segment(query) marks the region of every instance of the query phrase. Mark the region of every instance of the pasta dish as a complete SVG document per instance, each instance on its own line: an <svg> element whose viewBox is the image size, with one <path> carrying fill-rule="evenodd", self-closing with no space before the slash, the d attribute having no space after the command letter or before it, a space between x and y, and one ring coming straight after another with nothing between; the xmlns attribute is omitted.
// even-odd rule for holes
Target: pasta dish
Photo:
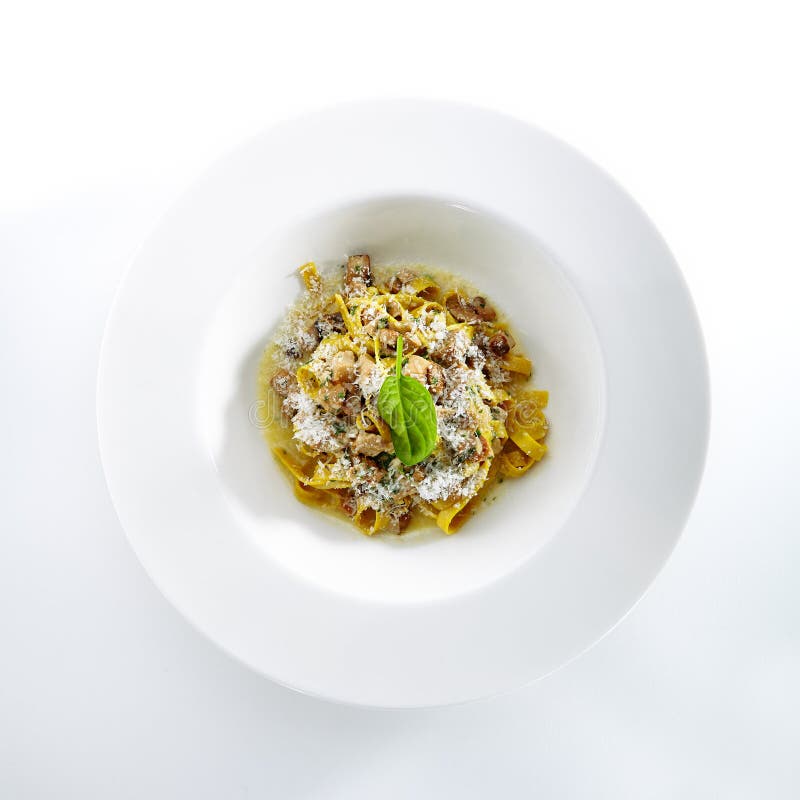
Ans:
<svg viewBox="0 0 800 800"><path fill-rule="evenodd" d="M547 392L529 387L533 363L520 352L508 327L485 297L474 295L452 276L408 267L392 271L374 271L368 255L353 255L338 269L322 273L312 262L299 269L305 287L301 299L291 308L261 361L258 385L266 438L291 479L298 498L307 504L345 514L363 533L404 532L412 522L433 521L446 533L453 533L468 519L494 483L523 475L545 455Z"/></svg>

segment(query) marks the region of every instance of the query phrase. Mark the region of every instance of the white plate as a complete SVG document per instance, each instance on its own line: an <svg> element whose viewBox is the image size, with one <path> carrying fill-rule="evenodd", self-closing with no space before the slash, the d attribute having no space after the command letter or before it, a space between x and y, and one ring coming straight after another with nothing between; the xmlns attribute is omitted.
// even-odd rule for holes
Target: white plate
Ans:
<svg viewBox="0 0 800 800"><path fill-rule="evenodd" d="M159 588L187 619L227 652L278 682L325 698L376 706L420 706L454 703L511 689L546 674L596 642L632 607L664 564L684 525L700 480L708 433L707 371L701 335L689 295L672 256L646 216L616 184L576 152L539 130L494 113L449 104L393 101L339 107L275 127L221 161L173 209L137 255L108 320L98 379L98 422L102 457L112 498L134 550ZM431 531L406 537L364 537L349 526L298 504L261 438L255 401L256 363L271 330L298 289L292 270L306 260L335 264L354 251L369 252L377 263L419 261L457 271L486 292L513 320L536 367L536 384L551 391L549 457L522 480L504 484L498 498L452 538Z"/></svg>

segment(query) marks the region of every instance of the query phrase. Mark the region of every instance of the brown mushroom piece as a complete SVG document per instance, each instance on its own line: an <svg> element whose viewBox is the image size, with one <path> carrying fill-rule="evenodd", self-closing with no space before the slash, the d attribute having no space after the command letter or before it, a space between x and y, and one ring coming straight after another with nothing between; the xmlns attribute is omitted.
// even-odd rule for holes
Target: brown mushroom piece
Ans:
<svg viewBox="0 0 800 800"><path fill-rule="evenodd" d="M362 465L365 469L365 473L363 476L363 482L370 484L377 484L382 482L387 476L387 471L377 463L376 459L369 457L362 459Z"/></svg>
<svg viewBox="0 0 800 800"><path fill-rule="evenodd" d="M374 359L370 356L366 354L360 355L356 366L357 372L356 382L363 388L370 379L376 367Z"/></svg>
<svg viewBox="0 0 800 800"><path fill-rule="evenodd" d="M335 384L330 382L329 384L321 386L317 397L317 401L325 410L335 414L343 413L352 414L356 404L353 399L355 397L360 411L360 394L357 388L354 384L346 383Z"/></svg>
<svg viewBox="0 0 800 800"><path fill-rule="evenodd" d="M496 319L497 315L495 309L488 303L484 297L480 296L475 296L472 300L470 304L474 312L478 318L484 321L492 321Z"/></svg>
<svg viewBox="0 0 800 800"><path fill-rule="evenodd" d="M333 376L331 380L335 383L353 383L356 373L354 352L350 350L342 350L334 355L331 362Z"/></svg>
<svg viewBox="0 0 800 800"><path fill-rule="evenodd" d="M500 331L494 335L488 340L487 348L494 356L501 357L509 353L511 349L515 346L515 342L512 336L508 333L504 331Z"/></svg>
<svg viewBox="0 0 800 800"><path fill-rule="evenodd" d="M368 433L364 431L359 431L353 443L353 452L368 456L376 456L383 452L391 451L392 445L379 434Z"/></svg>
<svg viewBox="0 0 800 800"><path fill-rule="evenodd" d="M429 360L417 355L410 355L406 364L403 370L403 374L416 379L428 388L432 395L439 395L443 388L443 370L439 365Z"/></svg>
<svg viewBox="0 0 800 800"><path fill-rule="evenodd" d="M344 333L346 329L341 313L338 312L324 315L314 322L314 328L319 339L323 339L335 333Z"/></svg>
<svg viewBox="0 0 800 800"><path fill-rule="evenodd" d="M396 353L397 349L397 342L399 335L397 331L385 328L378 331L378 339L380 346L382 355L392 355Z"/></svg>
<svg viewBox="0 0 800 800"><path fill-rule="evenodd" d="M418 277L417 273L407 268L402 268L394 275L393 275L388 284L389 292L395 294L403 291L404 287Z"/></svg>
<svg viewBox="0 0 800 800"><path fill-rule="evenodd" d="M287 370L281 369L276 372L270 380L270 384L273 389L279 396L284 398L294 391L298 388L297 381L294 375Z"/></svg>
<svg viewBox="0 0 800 800"><path fill-rule="evenodd" d="M446 367L450 367L457 363L459 359L456 334L452 331L447 331L443 339L437 344L435 352L433 356L437 359L438 363Z"/></svg>
<svg viewBox="0 0 800 800"><path fill-rule="evenodd" d="M310 330L301 332L288 338L284 351L285 355L289 358L294 360L298 360L309 354L317 345L319 340L316 330L312 327Z"/></svg>
<svg viewBox="0 0 800 800"><path fill-rule="evenodd" d="M307 331L307 335L304 339L307 348L306 352L309 353L315 349L323 337L321 337L315 325L311 325Z"/></svg>
<svg viewBox="0 0 800 800"><path fill-rule="evenodd" d="M372 285L372 278L370 258L367 254L351 255L347 261L344 283L345 293L349 295L356 295L365 294L368 286Z"/></svg>
<svg viewBox="0 0 800 800"><path fill-rule="evenodd" d="M444 373L441 366L433 362L429 362L428 373L428 386L431 393L436 399L444 390Z"/></svg>
<svg viewBox="0 0 800 800"><path fill-rule="evenodd" d="M457 291L446 298L445 305L449 313L459 322L472 322L478 320L478 315L467 298L462 295Z"/></svg>
<svg viewBox="0 0 800 800"><path fill-rule="evenodd" d="M427 384L428 367L431 363L426 359L416 355L410 355L402 371L404 375L414 378L424 385Z"/></svg>
<svg viewBox="0 0 800 800"><path fill-rule="evenodd" d="M393 299L389 299L386 304L386 309L388 314L394 318L399 320L402 316L403 311L403 307L397 301Z"/></svg>
<svg viewBox="0 0 800 800"><path fill-rule="evenodd" d="M412 514L410 511L406 511L397 518L398 533L402 533L409 525L412 519Z"/></svg>
<svg viewBox="0 0 800 800"><path fill-rule="evenodd" d="M362 398L360 393L353 393L348 395L344 405L342 411L346 416L354 418L360 414L362 410Z"/></svg>
<svg viewBox="0 0 800 800"><path fill-rule="evenodd" d="M461 450L457 453L456 460L462 463L467 462L472 462L483 461L490 455L492 451L490 443L483 435L475 438L475 443L468 446Z"/></svg>
<svg viewBox="0 0 800 800"><path fill-rule="evenodd" d="M350 516L354 515L357 509L356 500L353 492L350 491L342 495L340 502L340 507L344 513Z"/></svg>

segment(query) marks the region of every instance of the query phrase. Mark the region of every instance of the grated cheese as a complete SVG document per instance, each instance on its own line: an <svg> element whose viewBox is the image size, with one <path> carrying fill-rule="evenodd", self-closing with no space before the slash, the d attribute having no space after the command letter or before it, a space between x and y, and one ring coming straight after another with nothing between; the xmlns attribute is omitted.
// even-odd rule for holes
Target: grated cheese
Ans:
<svg viewBox="0 0 800 800"><path fill-rule="evenodd" d="M284 409L295 412L292 421L294 438L298 441L315 450L331 452L342 450L345 442L337 437L336 427L339 423L334 415L325 411L319 406L307 395L301 391L289 394L283 403Z"/></svg>
<svg viewBox="0 0 800 800"><path fill-rule="evenodd" d="M341 287L341 272L321 273L322 287L320 292L307 292L300 303L290 309L274 341L273 364L294 373L302 364L319 380L320 394L313 396L298 388L283 399L283 409L291 420L292 438L306 449L325 456L324 467L329 478L349 485L357 503L397 519L421 501L428 503L451 502L460 497L471 497L477 492L486 475L487 441L491 441L492 419L503 421L507 412L497 404L493 389L511 380L500 359L487 350L484 331L468 331L458 325L448 326L445 312L426 308L406 322L406 340L421 342L428 349L425 357L436 364L436 389L430 384L437 414L438 440L433 453L414 467L408 467L385 453L374 459L354 451L353 444L360 431L370 424L365 412L377 412L377 398L386 376L391 373L390 359L378 360L368 369L356 365L354 384L333 383L332 359L340 350L333 328L313 324L331 312L330 296ZM386 312L385 305L371 305L369 297L361 297L360 321L369 336L378 328ZM344 407L340 409L336 396L331 404L331 394L341 390L341 399L356 397L358 410L349 415ZM374 355L370 340L359 342L356 354ZM422 504L415 507L428 515L432 509Z"/></svg>

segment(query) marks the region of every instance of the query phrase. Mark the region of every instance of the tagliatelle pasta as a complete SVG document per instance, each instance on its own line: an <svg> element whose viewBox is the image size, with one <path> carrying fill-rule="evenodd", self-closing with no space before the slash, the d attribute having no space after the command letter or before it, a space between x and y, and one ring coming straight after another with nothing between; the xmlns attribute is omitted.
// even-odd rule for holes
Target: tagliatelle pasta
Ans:
<svg viewBox="0 0 800 800"><path fill-rule="evenodd" d="M365 533L405 531L414 519L431 520L449 535L459 529L498 479L523 475L546 454L547 420L542 410L548 402L547 392L524 388L533 371L531 361L518 351L512 334L482 296L472 296L452 279L420 269L403 268L376 279L368 255L355 255L338 272L320 273L312 262L299 268L305 289L302 299L291 310L261 362L258 397L271 410L264 429L275 456L292 478L296 495L303 503L344 513ZM406 465L394 454L392 427L379 414L377 399L384 381L401 362L396 349L402 336L402 374L420 381L433 398L430 433L436 413L436 437ZM430 408L430 397L420 395Z"/></svg>

